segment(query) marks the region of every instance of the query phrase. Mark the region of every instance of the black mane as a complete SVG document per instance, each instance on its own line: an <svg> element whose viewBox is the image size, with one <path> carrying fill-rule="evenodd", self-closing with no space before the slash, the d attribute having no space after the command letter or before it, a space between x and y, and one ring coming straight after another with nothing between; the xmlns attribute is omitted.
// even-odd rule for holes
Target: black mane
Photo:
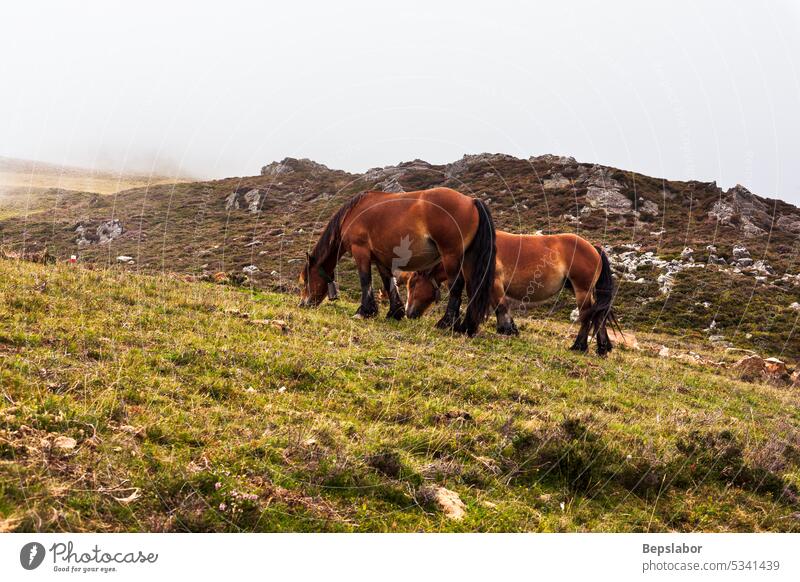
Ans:
<svg viewBox="0 0 800 582"><path fill-rule="evenodd" d="M341 224L348 213L360 202L367 192L361 192L342 205L333 216L320 236L311 254L311 263L316 264L320 264L326 261L329 257L331 253L336 251L341 243Z"/></svg>

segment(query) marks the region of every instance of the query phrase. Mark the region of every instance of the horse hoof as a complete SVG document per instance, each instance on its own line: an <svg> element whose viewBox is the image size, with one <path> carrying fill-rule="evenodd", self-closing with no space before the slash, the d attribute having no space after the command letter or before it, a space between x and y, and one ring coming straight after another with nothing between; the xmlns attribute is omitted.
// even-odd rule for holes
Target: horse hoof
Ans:
<svg viewBox="0 0 800 582"><path fill-rule="evenodd" d="M507 327L497 328L497 333L501 335L510 336L519 336L519 330L514 326Z"/></svg>
<svg viewBox="0 0 800 582"><path fill-rule="evenodd" d="M402 320L405 315L405 311L402 307L393 311L391 310L386 314L386 319L394 319L398 321Z"/></svg>
<svg viewBox="0 0 800 582"><path fill-rule="evenodd" d="M580 352L585 354L588 350L588 345L574 344L570 347L570 350Z"/></svg>
<svg viewBox="0 0 800 582"><path fill-rule="evenodd" d="M477 332L477 327L463 320L459 320L453 327L453 331L457 333L464 334L470 337L474 337Z"/></svg>
<svg viewBox="0 0 800 582"><path fill-rule="evenodd" d="M459 319L455 318L448 314L446 314L436 323L435 327L439 329L452 330L459 325Z"/></svg>
<svg viewBox="0 0 800 582"><path fill-rule="evenodd" d="M366 312L359 309L353 317L357 319L368 319L376 317L377 313L378 312Z"/></svg>

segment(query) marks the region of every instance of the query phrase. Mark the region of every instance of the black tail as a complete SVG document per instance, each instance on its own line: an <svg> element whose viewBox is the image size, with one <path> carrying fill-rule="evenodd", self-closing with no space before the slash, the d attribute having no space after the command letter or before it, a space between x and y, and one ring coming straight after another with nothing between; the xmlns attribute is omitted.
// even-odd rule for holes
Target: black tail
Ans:
<svg viewBox="0 0 800 582"><path fill-rule="evenodd" d="M470 336L475 334L479 326L489 314L491 309L491 295L494 284L495 274L496 248L496 234L492 218L488 208L482 201L475 199L474 203L479 213L479 222L476 234L465 254L465 261L471 265L471 276L467 284L468 304L464 324L464 331Z"/></svg>
<svg viewBox="0 0 800 582"><path fill-rule="evenodd" d="M600 255L602 264L600 275L595 285L595 300L590 317L591 325L591 335L594 337L603 330L606 324L616 328L622 336L622 331L614 312L612 304L615 295L615 291L610 262L604 250L600 246L595 246ZM608 351L611 349L611 343L609 339Z"/></svg>

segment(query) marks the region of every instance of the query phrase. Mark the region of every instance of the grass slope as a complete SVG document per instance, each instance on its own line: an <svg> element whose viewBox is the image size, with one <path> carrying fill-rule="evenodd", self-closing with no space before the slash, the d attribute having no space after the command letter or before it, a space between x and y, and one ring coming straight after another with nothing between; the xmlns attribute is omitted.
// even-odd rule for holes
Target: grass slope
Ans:
<svg viewBox="0 0 800 582"><path fill-rule="evenodd" d="M23 254L46 250L62 260L75 253L81 263L113 267L121 254L135 258L130 270L151 274L167 271L200 276L223 270L241 275L244 266L255 265L261 270L251 277L258 288L271 291L292 291L304 257L335 210L358 191L382 186L384 176L345 173L294 159L289 172L202 182L153 185L102 195L54 189L36 194L24 190L4 204L0 196L0 247ZM712 183L668 181L605 167L604 171L638 209L649 203L659 208L658 215L631 212L608 216L601 209L587 209L585 174L598 171L596 166L574 162L564 165L543 157L525 161L507 156L492 156L487 160L470 162L454 177L446 167L412 163L403 165L402 186L411 189L446 185L488 201L497 227L514 232L577 232L594 243L609 245L622 252L622 245L635 244L666 259L679 257L685 246L693 247L698 264L708 261L707 245L716 245L719 255L730 259L735 245L745 244L754 260L767 259L778 275L797 274L800 257L800 231L787 230L780 220L800 221L800 210L782 202L749 196L742 200L768 209L758 221L765 234L750 239L742 233L741 217L723 225L708 215L721 199L734 203ZM653 331L686 334L693 342L709 336L704 331L716 320L716 332L736 346L791 360L800 359L800 334L795 333L799 315L789 307L797 298L797 285L778 283L776 276L760 283L751 275L729 275L712 266L707 269L687 269L677 275L675 293L663 296L656 281L662 270L639 272L646 284L620 280L616 302L627 326ZM108 244L77 245L79 224L90 233L109 220L120 220L124 233ZM244 197L253 188L263 196L255 213L251 211ZM353 261L345 261L338 275L354 282ZM238 204L230 206L231 196L238 192ZM581 215L580 225L565 217ZM562 186L546 186L556 180Z"/></svg>
<svg viewBox="0 0 800 582"><path fill-rule="evenodd" d="M476 339L455 338L434 330L431 316L417 321L354 321L355 304L346 300L314 310L299 310L295 297L121 272L0 261L0 527L21 531L800 531L800 393L789 389L740 382L722 368L686 359L660 358L650 349L665 343L679 354L691 348L667 337L640 335L643 351L616 350L607 360L568 352L572 327L558 322L520 318L521 338L499 338L488 325ZM452 521L416 501L416 491L427 482L457 491L468 507L464 521ZM707 359L724 360L726 355L712 352Z"/></svg>

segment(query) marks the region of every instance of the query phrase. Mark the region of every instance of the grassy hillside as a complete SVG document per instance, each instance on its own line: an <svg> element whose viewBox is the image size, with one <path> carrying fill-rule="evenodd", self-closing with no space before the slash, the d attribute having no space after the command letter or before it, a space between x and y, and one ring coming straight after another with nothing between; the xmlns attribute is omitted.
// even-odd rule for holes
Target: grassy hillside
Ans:
<svg viewBox="0 0 800 582"><path fill-rule="evenodd" d="M520 318L520 338L499 338L489 326L471 340L433 330L434 319L365 322L351 319L356 304L346 300L314 310L298 310L295 296L65 265L43 266L0 260L0 525L4 530L35 531L800 531L800 394L796 389L741 382L726 368L733 356L663 336L638 333L641 351L617 350L606 360L567 351L574 329L566 323ZM463 521L450 520L425 503L420 491L429 483L455 490L467 506ZM658 357L663 344L677 357Z"/></svg>
<svg viewBox="0 0 800 582"><path fill-rule="evenodd" d="M259 289L292 291L302 260L335 210L354 194L365 189L408 190L446 185L487 201L498 227L514 232L577 232L596 244L604 244L619 269L618 256L632 248L668 259L679 258L685 246L694 249L697 263L707 264L712 244L728 266L708 265L708 269L687 269L675 274L674 294L663 294L657 282L664 270L644 268L630 274L639 283L620 276L617 302L626 325L651 331L681 334L694 343L715 335L736 346L792 360L800 360L800 334L795 333L800 313L789 308L800 290L800 210L780 201L764 199L737 187L724 192L713 183L670 181L554 156L541 156L524 160L496 153L467 157L446 165L431 165L419 160L357 174L334 170L307 160L289 159L266 166L259 176L131 188L109 196L57 190L20 199L24 204L5 217L0 203L0 246L20 254L46 250L62 260L75 253L81 262L101 266L117 265L117 256L134 257L127 269L145 273L174 272L202 277L221 271L241 274L244 267L254 265L260 270L249 277ZM744 244L755 262L767 261L771 273L734 272L733 248ZM96 234L108 224L118 230L112 240L101 241ZM345 282L355 280L349 261L341 271ZM551 305L559 319L573 307ZM713 334L705 332L714 321L717 327Z"/></svg>

